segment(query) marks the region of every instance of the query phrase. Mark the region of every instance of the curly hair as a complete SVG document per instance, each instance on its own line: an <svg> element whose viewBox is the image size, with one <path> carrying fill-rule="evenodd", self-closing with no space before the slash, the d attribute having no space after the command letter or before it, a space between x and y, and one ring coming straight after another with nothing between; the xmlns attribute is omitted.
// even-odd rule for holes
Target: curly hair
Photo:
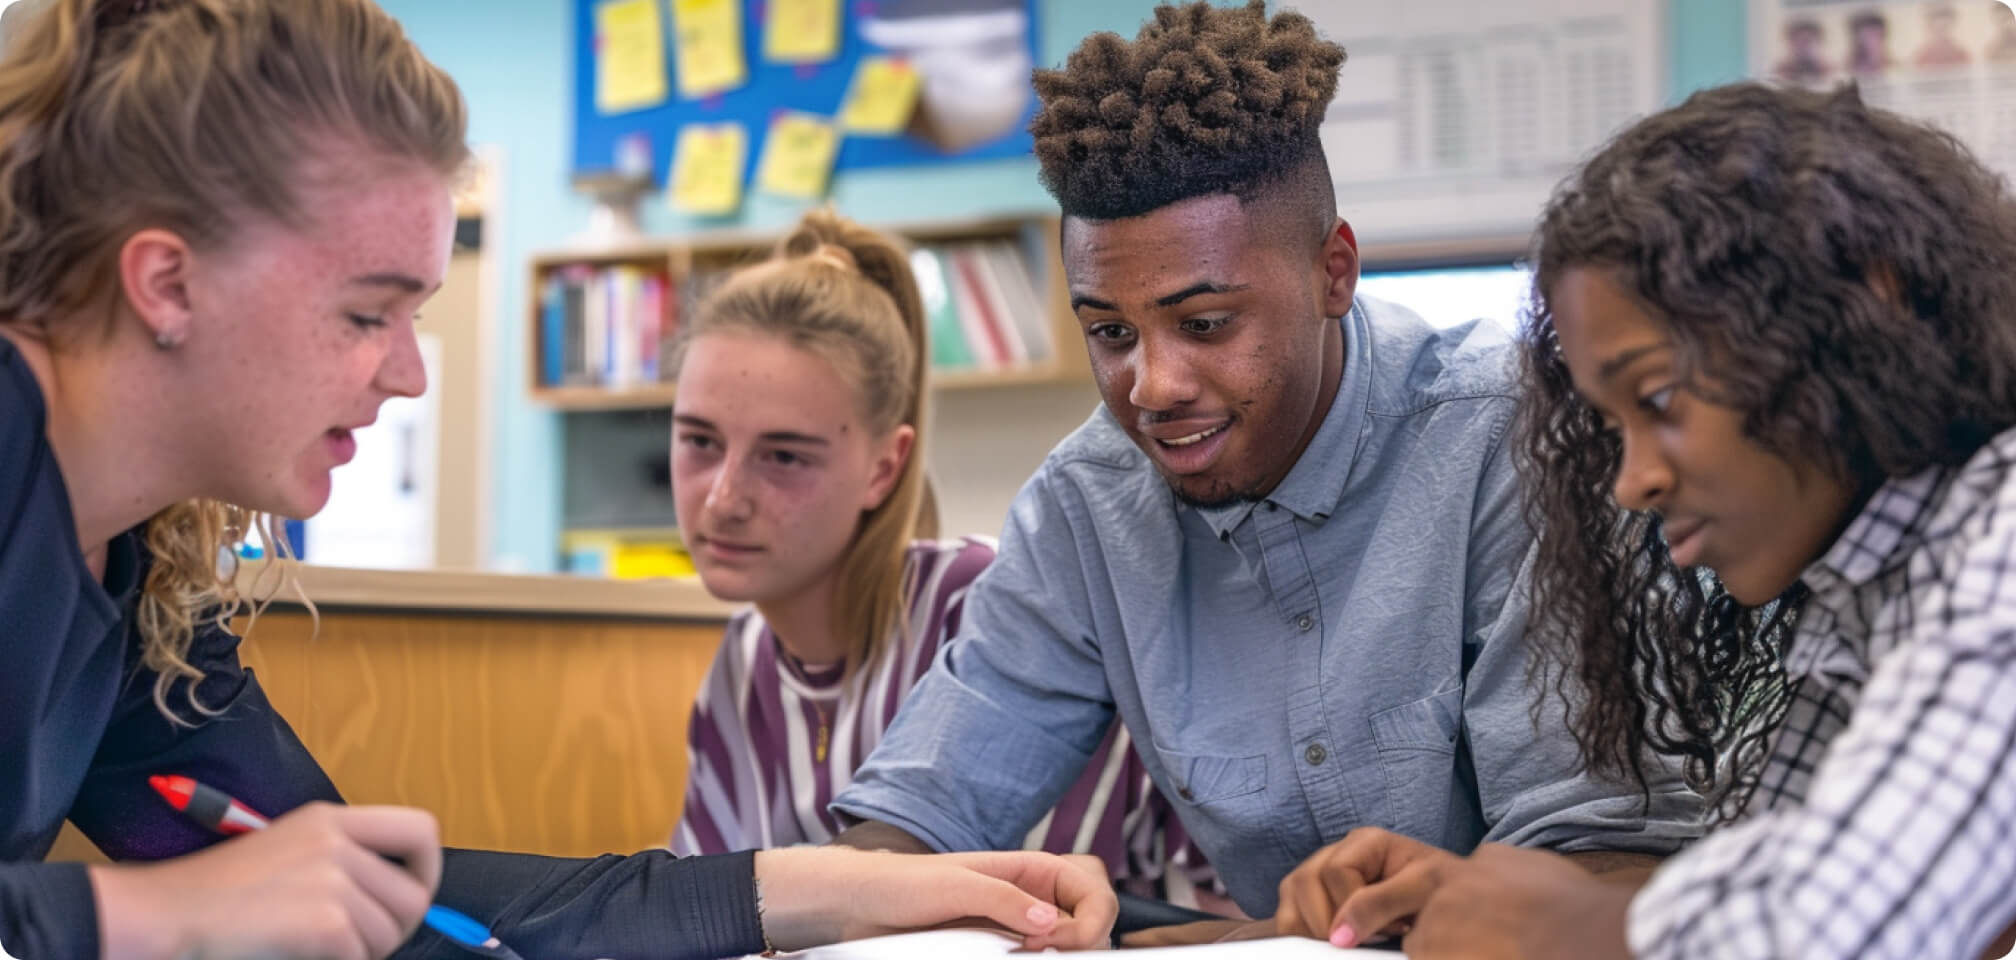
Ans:
<svg viewBox="0 0 2016 960"><path fill-rule="evenodd" d="M1523 387L1516 442L1539 550L1533 589L1538 641L1554 655L1544 659L1588 767L1644 786L1647 751L1680 759L1690 782L1712 796L1723 819L1742 815L1790 697L1781 661L1804 599L1802 586L1758 608L1739 604L1709 572L1675 567L1655 514L1622 511L1612 495L1622 444L1572 388L1547 297L1566 270L1608 269L1666 324L1688 390L1741 412L1744 433L1768 452L1828 471L1864 498L1885 480L1960 463L2016 419L2016 276L2007 261L2016 244L2016 204L2003 182L1948 134L1865 105L1853 87L1827 94L1746 84L1706 91L1623 132L1556 192L1538 229L1530 326L1521 346Z"/></svg>
<svg viewBox="0 0 2016 960"><path fill-rule="evenodd" d="M1186 198L1230 193L1247 202L1266 189L1288 184L1299 206L1333 217L1336 204L1318 133L1346 54L1341 46L1322 40L1307 17L1287 11L1268 18L1263 0L1252 0L1243 7L1223 8L1204 2L1159 6L1132 43L1111 32L1093 33L1071 54L1063 70L1037 70L1033 79L1042 105L1031 125L1042 181L1067 216L1103 220L1140 216ZM1314 233L1319 237L1330 227L1327 219Z"/></svg>
<svg viewBox="0 0 2016 960"><path fill-rule="evenodd" d="M172 723L188 727L218 711L198 697L205 674L186 659L197 630L211 625L227 629L234 618L245 615L244 636L249 636L255 624L281 589L289 589L309 614L313 631L319 631L319 611L284 566L295 558L274 517L210 499L180 502L154 515L145 526L142 541L151 560L133 614L142 643L139 662L155 675L153 699L158 711ZM231 548L254 530L275 552L249 584L240 585L236 555ZM196 718L185 716L171 702L171 691L178 690Z"/></svg>

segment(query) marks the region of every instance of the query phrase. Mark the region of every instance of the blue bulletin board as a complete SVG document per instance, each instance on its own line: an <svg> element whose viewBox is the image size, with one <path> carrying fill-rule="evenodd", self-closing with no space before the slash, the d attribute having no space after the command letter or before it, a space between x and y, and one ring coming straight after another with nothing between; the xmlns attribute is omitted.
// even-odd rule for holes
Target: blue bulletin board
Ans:
<svg viewBox="0 0 2016 960"><path fill-rule="evenodd" d="M616 171L619 143L641 132L649 140L654 184L667 182L678 131L685 124L736 122L745 126L749 140L743 181L750 183L772 117L779 111L794 110L835 117L860 58L884 52L862 39L860 19L875 12L875 0L842 0L840 49L834 60L803 65L767 63L763 57L763 0L739 0L745 8L742 35L748 83L702 100L680 99L676 84L668 82L671 94L663 104L606 116L597 111L596 9L601 0L575 0L575 73L573 171L578 176ZM1027 127L1036 107L1033 87L1025 81L1021 89L1025 101L1019 119L1006 135L949 154L919 136L870 137L850 134L842 139L835 170L930 164L1026 156L1034 149ZM678 71L670 0L658 0L669 71ZM1026 16L1030 63L1037 63L1036 38L1040 35L1036 0L1019 0Z"/></svg>

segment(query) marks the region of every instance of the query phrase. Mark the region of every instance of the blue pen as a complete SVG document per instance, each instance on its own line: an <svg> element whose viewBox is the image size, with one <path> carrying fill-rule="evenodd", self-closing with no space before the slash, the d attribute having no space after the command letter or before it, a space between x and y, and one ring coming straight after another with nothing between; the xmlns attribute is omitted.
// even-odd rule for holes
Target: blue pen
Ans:
<svg viewBox="0 0 2016 960"><path fill-rule="evenodd" d="M149 778L150 786L174 808L208 829L225 834L234 834L263 829L268 825L267 819L221 791L182 776L154 776ZM447 906L430 906L424 917L425 925L472 953L501 960L524 960L520 955L503 944L481 923Z"/></svg>
<svg viewBox="0 0 2016 960"><path fill-rule="evenodd" d="M445 906L436 905L429 908L425 916L426 925L454 943L473 953L502 960L522 960L519 954L503 944L482 924L463 914Z"/></svg>

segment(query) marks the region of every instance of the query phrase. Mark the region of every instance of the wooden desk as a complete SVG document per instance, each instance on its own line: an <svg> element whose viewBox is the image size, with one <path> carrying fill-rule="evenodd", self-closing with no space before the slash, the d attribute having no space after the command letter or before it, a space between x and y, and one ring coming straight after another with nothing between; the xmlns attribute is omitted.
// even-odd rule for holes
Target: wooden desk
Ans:
<svg viewBox="0 0 2016 960"><path fill-rule="evenodd" d="M732 608L708 598L697 583L628 583L567 578L302 569L301 584L321 612L319 636L301 606L276 604L251 628L241 657L350 802L422 806L439 816L447 845L573 856L630 851L666 843L683 804L688 713ZM50 859L98 859L82 837L69 830Z"/></svg>

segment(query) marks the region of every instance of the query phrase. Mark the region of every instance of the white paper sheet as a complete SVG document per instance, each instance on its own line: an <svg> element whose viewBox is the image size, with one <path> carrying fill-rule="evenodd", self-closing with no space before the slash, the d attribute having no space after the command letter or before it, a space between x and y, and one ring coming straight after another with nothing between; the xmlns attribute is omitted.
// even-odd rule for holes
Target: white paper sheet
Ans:
<svg viewBox="0 0 2016 960"><path fill-rule="evenodd" d="M1002 933L977 930L947 930L898 935L836 944L784 955L799 960L974 960L997 957L1063 955L1051 950L1038 954L1017 953L1020 940ZM1300 938L1272 939L1196 946L1141 949L1109 954L1116 960L1344 960L1374 958L1389 960L1395 955L1378 951L1337 949L1323 942Z"/></svg>

